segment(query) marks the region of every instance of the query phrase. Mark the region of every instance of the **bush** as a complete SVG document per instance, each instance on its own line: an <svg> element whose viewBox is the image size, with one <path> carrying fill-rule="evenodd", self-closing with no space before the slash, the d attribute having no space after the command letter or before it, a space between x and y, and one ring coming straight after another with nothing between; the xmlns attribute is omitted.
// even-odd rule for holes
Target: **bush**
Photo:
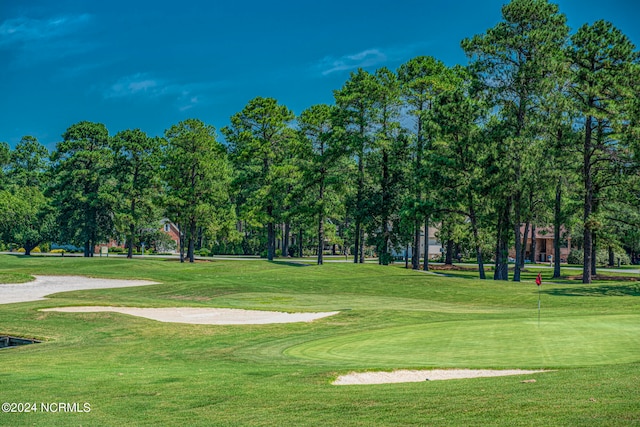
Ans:
<svg viewBox="0 0 640 427"><path fill-rule="evenodd" d="M50 251L50 253L55 254L60 254L66 252L64 249L54 249Z"/></svg>
<svg viewBox="0 0 640 427"><path fill-rule="evenodd" d="M618 259L621 265L630 265L630 259L627 253L623 251L616 250L614 253L614 266L618 266ZM609 265L609 254L607 250L601 250L603 251L598 251L596 260L598 265Z"/></svg>
<svg viewBox="0 0 640 427"><path fill-rule="evenodd" d="M579 265L583 264L583 252L582 250L572 249L569 254L567 258L567 263L570 264L579 264Z"/></svg>
<svg viewBox="0 0 640 427"><path fill-rule="evenodd" d="M201 256L202 257L206 257L211 256L211 252L207 249L206 248L202 248L202 249L195 251L197 255Z"/></svg>
<svg viewBox="0 0 640 427"><path fill-rule="evenodd" d="M570 264L574 264L583 265L583 250L573 249L567 258L567 262ZM623 251L614 251L614 264L617 265L619 259L621 265L627 265L631 264L629 255ZM596 254L596 265L608 265L609 261L609 255L608 250L598 250Z"/></svg>

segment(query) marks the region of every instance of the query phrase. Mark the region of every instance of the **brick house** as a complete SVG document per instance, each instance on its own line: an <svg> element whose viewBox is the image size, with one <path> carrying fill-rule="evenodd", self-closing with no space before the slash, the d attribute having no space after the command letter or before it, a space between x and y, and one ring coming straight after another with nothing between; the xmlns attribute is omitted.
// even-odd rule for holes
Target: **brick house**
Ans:
<svg viewBox="0 0 640 427"><path fill-rule="evenodd" d="M571 238L563 227L561 230L561 236L563 237L560 246L560 253L556 254L554 250L554 233L552 227L545 227L541 228L536 228L534 237L535 241L535 251L534 256L535 262L550 262L549 257L560 257L561 262L566 262L571 249ZM530 228L526 241L525 256L525 260L531 259L532 243L531 230ZM515 248L512 248L509 253L510 257L515 258ZM520 234L524 234L524 226L521 226Z"/></svg>
<svg viewBox="0 0 640 427"><path fill-rule="evenodd" d="M173 242L175 242L175 247L174 251L178 251L180 240L180 233L177 226L172 222L168 219L165 218L160 221L161 223L161 229L164 233L168 235Z"/></svg>

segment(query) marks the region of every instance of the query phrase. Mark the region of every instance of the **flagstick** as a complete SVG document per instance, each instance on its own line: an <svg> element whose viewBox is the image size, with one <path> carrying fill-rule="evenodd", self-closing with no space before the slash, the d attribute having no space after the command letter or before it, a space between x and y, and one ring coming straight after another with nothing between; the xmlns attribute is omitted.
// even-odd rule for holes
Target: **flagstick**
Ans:
<svg viewBox="0 0 640 427"><path fill-rule="evenodd" d="M538 297L539 295L538 304L538 328L540 325L540 310L541 306L540 301L540 289L541 285L539 285L538 288Z"/></svg>

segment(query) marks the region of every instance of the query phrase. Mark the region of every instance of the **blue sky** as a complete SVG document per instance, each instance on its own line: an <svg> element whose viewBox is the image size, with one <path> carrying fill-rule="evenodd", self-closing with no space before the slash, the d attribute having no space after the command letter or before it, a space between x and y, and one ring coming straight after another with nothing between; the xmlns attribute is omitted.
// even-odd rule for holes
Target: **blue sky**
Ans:
<svg viewBox="0 0 640 427"><path fill-rule="evenodd" d="M460 47L460 40L486 31L500 20L500 8L508 0L388 1L369 0L281 1L170 1L0 0L0 139L13 146L25 135L33 135L52 150L61 135L71 124L86 120L104 123L112 134L124 129L139 128L153 136L163 134L164 130L186 118L198 118L218 129L228 124L229 118L255 96L272 97L298 113L316 103L333 103L333 90L340 88L358 66L371 71L384 66L393 70L416 55L431 55L449 65L468 63ZM561 12L565 13L572 31L587 22L604 19L612 22L640 47L640 3L635 0L558 0Z"/></svg>

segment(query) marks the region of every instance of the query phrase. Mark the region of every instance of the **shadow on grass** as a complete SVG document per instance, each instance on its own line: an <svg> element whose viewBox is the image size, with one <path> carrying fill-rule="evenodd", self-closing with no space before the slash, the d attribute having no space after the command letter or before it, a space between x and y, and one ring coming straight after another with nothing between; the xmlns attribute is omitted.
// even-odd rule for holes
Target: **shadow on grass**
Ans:
<svg viewBox="0 0 640 427"><path fill-rule="evenodd" d="M632 284L628 285L605 285L599 286L597 285L580 287L564 288L565 289L560 288L541 291L546 294L557 296L589 296L596 297L619 296L640 296L640 284Z"/></svg>
<svg viewBox="0 0 640 427"><path fill-rule="evenodd" d="M307 267L313 264L310 264L301 262L291 261L279 261L273 260L275 261L270 261L270 263L278 265L283 265L295 267Z"/></svg>

